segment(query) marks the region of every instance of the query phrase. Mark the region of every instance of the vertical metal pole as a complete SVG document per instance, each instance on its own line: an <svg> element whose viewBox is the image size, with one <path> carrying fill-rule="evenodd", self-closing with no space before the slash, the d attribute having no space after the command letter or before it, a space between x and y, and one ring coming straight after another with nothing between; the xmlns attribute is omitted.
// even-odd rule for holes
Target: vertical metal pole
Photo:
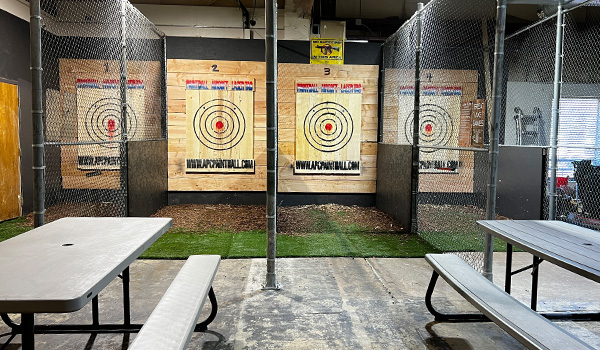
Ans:
<svg viewBox="0 0 600 350"><path fill-rule="evenodd" d="M512 244L508 243L507 242L506 259L505 281L505 292L509 294L511 293L512 275L512 257L513 249Z"/></svg>
<svg viewBox="0 0 600 350"><path fill-rule="evenodd" d="M541 259L536 256L533 256L532 279L531 305L530 306L532 310L537 311L537 300L538 291L539 269L539 264L541 263Z"/></svg>
<svg viewBox="0 0 600 350"><path fill-rule="evenodd" d="M497 184L497 176L499 141L499 123L502 105L502 90L504 55L504 44L506 20L506 4L507 0L498 0L497 5L495 44L494 63L493 86L492 91L493 109L491 114L490 127L489 165L486 213L486 217L489 221L495 219ZM493 278L492 270L493 258L493 237L486 233L484 243L484 254L483 275L491 281Z"/></svg>
<svg viewBox="0 0 600 350"><path fill-rule="evenodd" d="M122 274L123 292L124 319L124 325L131 325L130 298L130 277L129 266L123 270Z"/></svg>
<svg viewBox="0 0 600 350"><path fill-rule="evenodd" d="M384 105L385 93L384 95L385 70L385 66L386 62L385 58L386 54L386 45L385 42L382 46L382 55L380 69L379 79L378 83L379 87L379 93L378 104L379 102L378 127L377 142L383 142L383 125Z"/></svg>
<svg viewBox="0 0 600 350"><path fill-rule="evenodd" d="M22 350L34 350L35 346L34 318L35 320L34 314L30 313L21 313L22 343Z"/></svg>
<svg viewBox="0 0 600 350"><path fill-rule="evenodd" d="M547 191L549 205L548 210L548 220L555 220L556 216L556 182L557 160L558 127L559 115L559 104L561 95L562 83L563 59L564 25L563 21L564 17L562 4L559 2L558 6L556 35L555 58L554 85L550 141L550 148L549 163L550 177Z"/></svg>
<svg viewBox="0 0 600 350"><path fill-rule="evenodd" d="M264 289L268 290L279 289L280 287L276 279L276 229L277 207L276 197L277 189L277 174L278 132L277 128L278 124L277 83L277 0L267 0L265 7L266 15L265 21L266 35L265 39L266 43L266 64L267 112L267 204L266 208L267 212L267 266L266 281Z"/></svg>
<svg viewBox="0 0 600 350"><path fill-rule="evenodd" d="M95 325L99 325L99 298L97 294L92 300L92 324Z"/></svg>
<svg viewBox="0 0 600 350"><path fill-rule="evenodd" d="M32 84L32 112L33 134L33 141L32 145L33 151L33 201L34 227L38 227L44 225L45 221L45 185L44 174L45 170L44 149L44 135L42 97L42 54L41 31L41 15L40 0L31 0L30 5L30 61Z"/></svg>
<svg viewBox="0 0 600 350"><path fill-rule="evenodd" d="M417 24L416 29L415 66L414 98L413 121L412 161L411 180L411 233L416 234L418 233L418 191L419 169L419 137L420 115L420 89L421 73L420 64L422 45L422 17L423 3L418 3L418 9L416 15L416 20Z"/></svg>
<svg viewBox="0 0 600 350"><path fill-rule="evenodd" d="M125 0L121 0L121 28L120 32L121 46L120 69L120 88L121 110L121 121L120 125L121 129L120 158L120 180L124 203L122 216L127 217L128 215L128 158L128 143L127 106L127 58L126 35L126 11L127 1Z"/></svg>
<svg viewBox="0 0 600 350"><path fill-rule="evenodd" d="M167 60L166 49L167 51L166 42L166 35L162 37L163 49L163 55L161 65L162 65L161 76L161 91L162 95L161 104L161 135L162 139L168 139L167 120L168 117L167 112L167 103L168 99L167 94Z"/></svg>

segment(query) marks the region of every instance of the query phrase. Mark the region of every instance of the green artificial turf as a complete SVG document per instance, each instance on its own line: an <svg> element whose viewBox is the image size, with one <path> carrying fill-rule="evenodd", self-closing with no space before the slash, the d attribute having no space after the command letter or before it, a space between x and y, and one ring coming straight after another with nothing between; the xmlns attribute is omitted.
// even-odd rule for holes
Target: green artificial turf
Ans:
<svg viewBox="0 0 600 350"><path fill-rule="evenodd" d="M438 250L445 252L468 251L483 251L484 245L484 236L482 232L441 232L422 232L420 236ZM505 242L494 237L494 252L506 252L506 242Z"/></svg>
<svg viewBox="0 0 600 350"><path fill-rule="evenodd" d="M277 240L277 257L423 257L427 252L440 252L416 235L398 234L341 233L317 233L298 236L278 235ZM164 235L143 254L140 258L173 259L182 259L195 254L217 254L225 258L249 258L266 256L267 237L265 231L249 231L236 233L226 232L218 232L198 233L175 230Z"/></svg>
<svg viewBox="0 0 600 350"><path fill-rule="evenodd" d="M304 233L300 235L277 235L277 257L422 257L427 253L440 251L418 236L399 233L369 233L366 229L353 225L342 226L321 212L315 210L311 214L314 219L313 224L308 230L316 233ZM267 238L266 232L262 230L238 232L237 233L224 231L197 232L178 229L171 230L163 236L143 254L141 258L181 259L193 254L218 254L225 258L249 258L266 256Z"/></svg>
<svg viewBox="0 0 600 350"><path fill-rule="evenodd" d="M310 210L311 225L297 235L277 235L277 257L421 257L430 252L453 251L483 251L483 235L470 227L454 227L446 225L448 231L436 231L422 232L420 236L401 233L374 233L354 224L346 225L340 224L337 219L342 218L345 213L339 213L331 215L319 210ZM239 232L227 231L204 231L177 229L171 229L146 251L141 257L157 259L184 259L193 254L218 254L225 258L266 257L267 237L264 230ZM23 217L0 222L0 241L8 239L30 229ZM506 247L505 243L495 240L495 251L505 251Z"/></svg>
<svg viewBox="0 0 600 350"><path fill-rule="evenodd" d="M8 220L0 223L0 242L16 236L24 232L28 231L32 229L32 227L27 225L26 221L24 217L19 217L19 218Z"/></svg>

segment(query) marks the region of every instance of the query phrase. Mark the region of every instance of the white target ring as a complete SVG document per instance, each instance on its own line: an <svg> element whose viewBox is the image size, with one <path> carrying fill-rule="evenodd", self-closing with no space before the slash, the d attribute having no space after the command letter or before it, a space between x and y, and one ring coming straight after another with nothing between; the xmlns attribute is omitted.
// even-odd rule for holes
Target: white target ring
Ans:
<svg viewBox="0 0 600 350"><path fill-rule="evenodd" d="M121 116L121 103L119 99L115 98L105 98L97 101L87 110L85 121L85 129L91 141L95 142L120 141L122 133ZM128 138L132 139L135 135L137 128L137 116L131 106L127 103L127 122ZM120 145L117 142L113 143L101 143L100 146L107 148L116 148Z"/></svg>
<svg viewBox="0 0 600 350"><path fill-rule="evenodd" d="M345 147L350 141L354 132L354 125L352 117L348 110L343 106L334 102L322 102L311 108L304 118L304 131L305 137L310 146L322 152L335 152Z"/></svg>
<svg viewBox="0 0 600 350"><path fill-rule="evenodd" d="M424 104L420 106L419 121L419 136L421 145L426 146L446 146L450 141L454 133L454 124L451 115L442 107L432 104ZM414 112L411 112L405 123L405 136L408 142L412 144L413 136ZM423 148L421 152L430 153L437 151L436 149L429 149Z"/></svg>
<svg viewBox="0 0 600 350"><path fill-rule="evenodd" d="M203 145L210 149L220 151L231 149L237 145L244 137L246 130L246 121L241 109L229 100L219 99L213 99L200 106L194 115L193 126L196 137Z"/></svg>

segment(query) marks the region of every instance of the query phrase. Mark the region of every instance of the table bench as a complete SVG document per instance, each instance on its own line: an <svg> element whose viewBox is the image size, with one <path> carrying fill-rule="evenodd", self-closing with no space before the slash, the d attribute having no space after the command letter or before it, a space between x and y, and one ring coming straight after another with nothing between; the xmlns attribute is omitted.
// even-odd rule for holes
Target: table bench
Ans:
<svg viewBox="0 0 600 350"><path fill-rule="evenodd" d="M426 305L437 321L492 321L524 345L531 349L594 349L514 298L494 284L470 266L459 257L451 254L427 254L425 258L434 270L426 295ZM443 314L434 309L431 300L434 288L439 275L461 295L483 314Z"/></svg>
<svg viewBox="0 0 600 350"><path fill-rule="evenodd" d="M212 287L212 283L220 262L220 255L195 255L189 257L135 338L129 349L134 350L158 349L165 350L186 349L194 331L205 331L207 325L216 317L217 307L216 299ZM211 315L204 322L196 324L208 295L212 305Z"/></svg>
<svg viewBox="0 0 600 350"><path fill-rule="evenodd" d="M177 339L179 349L185 347L191 336L189 332L179 330L187 327L194 331L205 331L207 325L216 317L217 305L211 285L220 261L220 256L192 256L186 263L145 325L130 323L130 281L129 266L172 225L172 219L166 218L62 218L0 243L0 319L11 328L10 337L3 346L5 347L18 335L22 335L22 349L35 350L35 334L90 333L134 333L144 329L135 348L158 349L171 349L158 340ZM123 280L123 323L100 323L98 294L118 276ZM90 301L92 305L92 323L80 324L35 324L35 313L66 313L78 311ZM212 312L206 321L196 324L207 295L212 305ZM21 313L21 323L17 324L9 317L9 313ZM144 346L143 338L150 338L153 346Z"/></svg>

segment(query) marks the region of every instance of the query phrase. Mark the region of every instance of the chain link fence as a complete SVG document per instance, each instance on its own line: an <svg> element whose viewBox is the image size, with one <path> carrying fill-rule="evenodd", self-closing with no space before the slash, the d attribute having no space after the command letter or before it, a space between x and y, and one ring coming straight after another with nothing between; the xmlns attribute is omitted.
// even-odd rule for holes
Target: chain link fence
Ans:
<svg viewBox="0 0 600 350"><path fill-rule="evenodd" d="M600 76L596 62L598 57L596 48L600 39L600 1L590 1L564 10L563 24L564 36L562 42L563 58L559 81L560 95L557 114L556 153L556 197L551 192L551 174L548 170L546 181L543 187L544 195L542 217L547 220L551 216L550 211L554 209L554 218L596 229L600 229L600 136L599 118L600 88ZM552 130L555 77L558 10L557 6L539 6L538 13L540 20L532 25L506 38L506 58L504 103L506 107L501 133L504 145L516 145L526 147L542 147L551 151L553 134ZM547 169L553 169L550 155L547 160ZM550 198L555 198L555 208L550 207Z"/></svg>
<svg viewBox="0 0 600 350"><path fill-rule="evenodd" d="M558 135L557 209L556 218L598 230L600 230L600 68L597 62L600 58L600 54L597 49L600 44L600 1L592 1L585 5L565 14L564 52Z"/></svg>
<svg viewBox="0 0 600 350"><path fill-rule="evenodd" d="M127 216L128 143L132 141L166 139L165 64L164 35L127 1L109 0L86 2L57 0L42 3L42 44L45 159L46 221L65 216Z"/></svg>
<svg viewBox="0 0 600 350"><path fill-rule="evenodd" d="M486 217L486 194L488 175L489 118L492 111L491 97L495 24L495 1L432 0L424 8L421 15L422 34L420 63L419 158L417 232L433 245L445 252L457 252L477 269L483 266L483 237L475 222ZM597 62L600 21L599 1L595 0L564 9L564 56L558 121L556 218L596 229L600 228L600 127L599 122L600 88ZM539 21L506 37L502 101L502 113L499 117L501 146L516 148L524 153L536 148L542 156L535 185L539 188L540 209L532 215L548 219L549 207L550 153L552 142L552 117L555 83L555 54L557 31L557 6L538 6ZM414 35L417 19L416 15L383 44L382 130L379 141L394 144L412 144L415 92L414 70L418 44ZM528 180L526 171L511 168L501 161L498 170L505 182L517 187ZM520 198L515 197L504 199L517 205Z"/></svg>
<svg viewBox="0 0 600 350"><path fill-rule="evenodd" d="M495 1L468 2L452 0L429 1L421 13L422 36L420 58L419 123L419 159L417 223L417 233L441 251L456 252L472 265L479 268L483 267L483 236L474 221L485 218L487 170L487 149L483 144L488 132L485 127L488 118L495 23ZM384 62L384 85L382 106L382 143L412 144L414 116L415 82L415 60L418 43L415 34L419 19L415 16L386 41L383 48Z"/></svg>

